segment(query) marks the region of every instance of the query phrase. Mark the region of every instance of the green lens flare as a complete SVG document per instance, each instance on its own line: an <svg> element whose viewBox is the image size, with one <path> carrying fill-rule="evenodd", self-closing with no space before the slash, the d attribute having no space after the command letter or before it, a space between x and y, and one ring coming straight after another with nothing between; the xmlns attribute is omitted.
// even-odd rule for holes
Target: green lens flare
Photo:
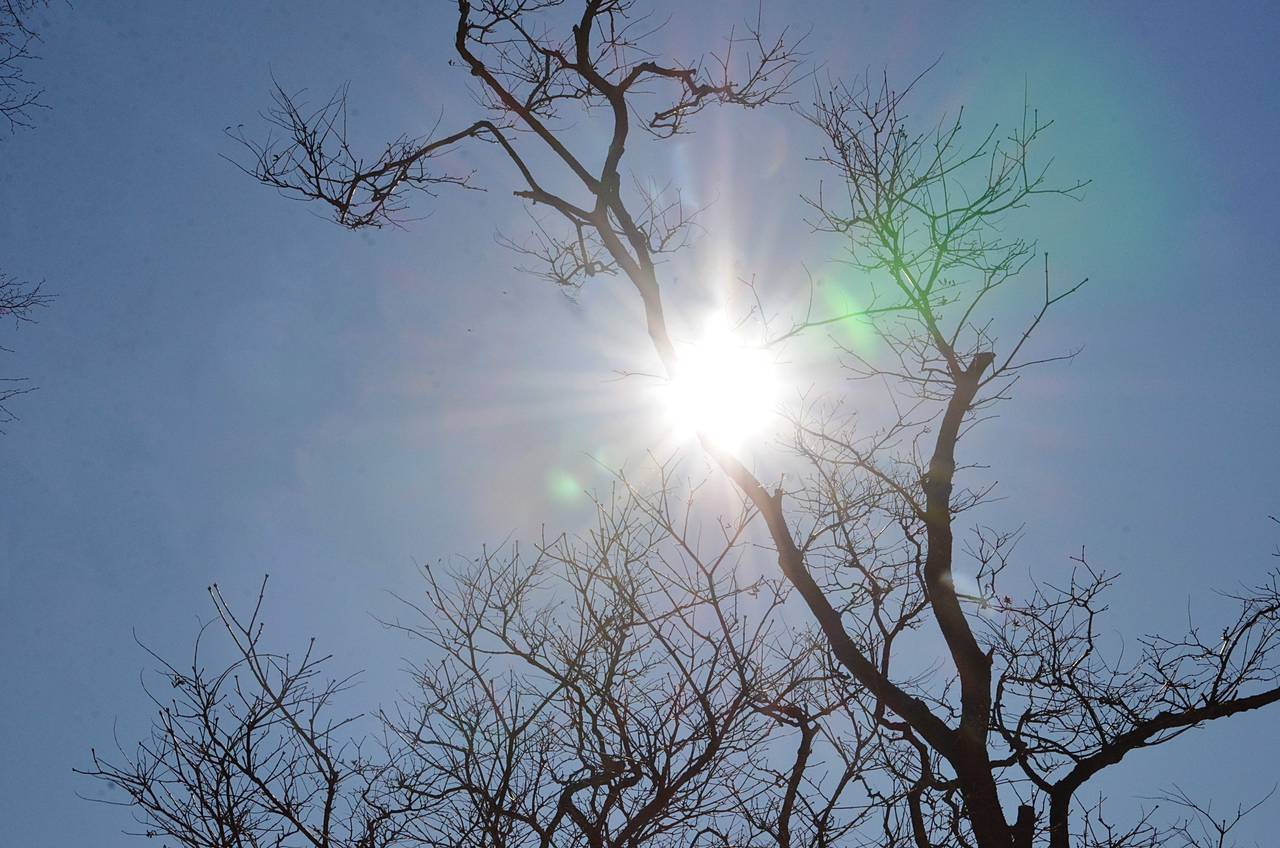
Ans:
<svg viewBox="0 0 1280 848"><path fill-rule="evenodd" d="M547 475L547 490L551 497L562 503L573 503L579 500L583 495L583 486L574 476L561 469L555 469Z"/></svg>
<svg viewBox="0 0 1280 848"><path fill-rule="evenodd" d="M875 354L877 346L877 336L871 324L871 319L860 314L867 308L853 293L856 287L852 280L842 279L838 272L820 283L820 299L822 312L814 316L820 320L827 320L844 316L848 316L829 325L828 328L838 340L859 356L870 357Z"/></svg>

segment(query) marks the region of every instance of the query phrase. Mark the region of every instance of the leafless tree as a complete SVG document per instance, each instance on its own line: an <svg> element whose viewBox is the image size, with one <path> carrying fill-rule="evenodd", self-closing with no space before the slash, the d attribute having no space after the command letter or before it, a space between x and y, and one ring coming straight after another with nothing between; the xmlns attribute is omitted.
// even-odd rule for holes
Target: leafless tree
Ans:
<svg viewBox="0 0 1280 848"><path fill-rule="evenodd" d="M0 321L12 321L15 326L32 320L31 315L32 311L49 303L51 297L43 293L41 283L32 284L17 280L0 270ZM14 421L15 417L6 404L15 397L32 390L26 378L0 378L0 425ZM7 348L0 347L0 351L7 351Z"/></svg>
<svg viewBox="0 0 1280 848"><path fill-rule="evenodd" d="M8 124L10 131L31 126L31 111L40 107L40 89L26 74L28 64L35 59L31 49L39 39L30 17L32 12L47 5L46 0L0 0L0 115ZM13 320L15 324L31 320L31 311L47 304L51 297L41 292L41 284L21 281L0 269L0 320ZM25 378L0 378L0 424L12 422L16 418L6 404L16 396L32 390Z"/></svg>
<svg viewBox="0 0 1280 848"><path fill-rule="evenodd" d="M11 131L31 125L31 111L41 107L39 100L41 92L37 84L27 76L28 65L36 58L32 48L40 40L31 20L32 12L47 5L47 0L0 0L0 114L7 122Z"/></svg>
<svg viewBox="0 0 1280 848"><path fill-rule="evenodd" d="M164 835L184 845L707 846L832 844L876 810L862 789L872 739L848 720L856 695L825 662L815 635L783 625L788 588L774 577L743 578L740 567L754 510L747 504L710 539L691 518L692 501L664 485L645 494L627 488L599 506L597 526L581 537L546 540L529 557L516 545L449 568L427 568L425 596L405 601L406 615L387 624L434 648L412 669L412 693L368 718L374 728L361 743L339 738L357 719L331 717L349 680L326 681L313 646L296 658L263 648L262 593L247 619L237 617L214 586L217 625L233 646L231 660L209 669L199 649L187 667L162 660L152 738L111 758L95 753L87 773L122 791L146 835Z"/></svg>
<svg viewBox="0 0 1280 848"><path fill-rule="evenodd" d="M846 237L852 261L882 280L890 306L866 318L892 356L887 366L850 352L850 366L858 376L882 378L901 414L885 428L863 436L812 413L796 417L797 448L816 469L819 493L846 479L886 491L896 513L913 523L923 551L913 585L927 597L927 613L944 636L952 663L939 694L892 708L915 735L941 756L961 787L974 842L980 845L1031 845L1042 835L1053 848L1070 844L1072 812L1079 792L1091 779L1135 750L1167 742L1206 722L1280 701L1280 665L1275 654L1280 630L1280 598L1274 573L1261 585L1236 597L1240 614L1209 639L1194 622L1179 637L1147 636L1142 656L1131 663L1099 636L1100 597L1113 579L1089 566L1082 553L1077 570L1064 586L1038 585L1020 600L1003 593L999 582L1017 535L976 526L969 549L956 552L956 518L983 500L986 491L957 488L957 445L990 406L1005 399L1024 369L1047 360L1028 357L1027 342L1050 308L1083 284L1053 291L1045 257L1041 301L1031 320L1002 345L986 304L1031 264L1033 245L1002 236L1005 215L1043 194L1073 195L1081 185L1052 188L1031 152L1049 126L1030 108L1006 141L991 134L964 148L959 118L918 135L908 130L899 110L905 95L885 84L823 91L810 116L828 141L820 159L841 176L844 189L838 203L821 196L811 202L819 226ZM979 594L966 597L955 586L957 552L974 563ZM1155 831L1144 827L1094 840L1086 825L1084 844L1133 845ZM834 497L816 499L822 515L839 508L845 495L837 488ZM775 536L784 552L789 534L779 507ZM1005 818L1001 797L1019 797L1017 817ZM939 844L938 838L916 829L920 844Z"/></svg>
<svg viewBox="0 0 1280 848"><path fill-rule="evenodd" d="M419 697L382 718L391 741L377 777L415 802L397 839L425 845L871 845L1000 848L1157 845L1189 830L1185 820L1162 826L1149 812L1119 825L1086 790L1096 776L1137 750L1170 742L1203 724L1280 701L1280 591L1274 575L1235 597L1239 613L1223 627L1190 623L1181 636L1144 636L1141 655L1129 660L1099 630L1111 577L1080 556L1069 580L1006 591L1004 575L1019 535L969 519L988 494L959 447L1030 367L1062 357L1033 353L1032 336L1054 306L1083 283L1056 289L1034 243L1005 235L1016 211L1043 197L1077 197L1084 184L1054 185L1036 155L1050 125L1028 106L1011 134L968 136L960 117L914 129L902 109L909 91L881 82L818 84L811 107L795 110L818 131L827 180L808 200L814 227L831 234L870 281L864 309L842 315L809 312L770 338L775 342L837 322L861 321L888 355L844 349L850 373L881 389L891 420L864 428L841 396L807 401L792 415L795 467L786 484L765 482L730 452L703 438L705 453L742 495L742 515L722 528L723 548L708 558L686 524L706 511L673 509L673 486L628 491L621 512L602 506L602 528L583 543L544 542L533 561L487 554L458 574L431 573L423 620L400 625L445 657L417 669ZM269 139L240 137L250 154L242 166L267 186L326 205L341 225L358 228L402 222L412 193L473 186L474 174L449 171L447 151L464 142L489 143L512 167L537 224L531 241L517 245L547 279L571 288L599 275L624 280L639 296L654 351L669 375L679 367L662 300L660 260L685 242L695 217L670 194L656 195L623 178L624 153L637 130L661 140L685 131L707 106L790 104L799 60L794 41L749 27L708 58L686 62L656 58L644 46L652 26L630 0L586 0L573 12L559 0L459 0L454 45L460 64L477 82L483 116L457 131L397 139L368 159L347 144L345 93L312 110L278 86ZM993 302L1028 290L1039 300L1026 324L1008 328ZM776 557L778 577L745 582L734 574L761 542ZM806 609L812 627L770 631L763 623L781 609ZM607 123L607 141L589 150L573 119ZM922 668L910 647L939 634L946 649ZM148 821L168 808L137 790L130 797ZM137 767L96 772L127 788ZM303 833L294 821L269 826Z"/></svg>
<svg viewBox="0 0 1280 848"><path fill-rule="evenodd" d="M228 606L217 586L210 587L222 632L230 639L232 660L208 669L199 638L189 665L179 666L162 660L158 670L168 695L152 694L156 715L152 736L129 751L120 745L118 761L93 751L92 766L83 771L121 790L126 801L103 799L136 807L142 836L171 838L184 847L277 846L301 844L379 846L396 844L397 828L407 826L422 802L386 779L395 757L368 757L364 747L342 738L353 717L332 718L333 702L352 680L325 680L322 674L327 657L316 655L313 642L299 657L263 650L262 593L247 619L239 618Z"/></svg>

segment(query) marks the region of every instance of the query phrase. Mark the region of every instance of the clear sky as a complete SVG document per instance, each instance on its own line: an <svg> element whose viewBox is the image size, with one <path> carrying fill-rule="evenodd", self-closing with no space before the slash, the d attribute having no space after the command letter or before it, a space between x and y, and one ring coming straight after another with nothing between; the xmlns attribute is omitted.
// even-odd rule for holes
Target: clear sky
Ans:
<svg viewBox="0 0 1280 848"><path fill-rule="evenodd" d="M369 669L356 695L365 707L391 698L408 645L372 620L394 606L387 593L414 591L417 564L581 520L581 489L607 482L594 462L636 461L661 430L634 381L609 381L612 368L654 369L622 281L600 283L574 302L514 270L493 231L521 232L524 213L506 191L511 173L482 150L473 157L488 194L447 194L416 208L426 218L402 230L353 235L252 182L221 157L237 154L223 128L257 124L272 78L322 97L349 80L360 139L373 140L471 120L465 75L449 64L448 4L117 2L55 3L41 20L45 102L36 128L0 142L0 260L12 274L44 279L58 298L34 326L0 328L0 374L30 374L42 388L13 405L21 418L0 441L0 843L16 846L124 846L125 812L77 799L99 788L71 774L94 746L137 737L150 717L137 677L148 661L131 636L180 659L210 608L204 588L216 580L232 598L247 598L264 572L272 573L270 630L283 646L317 634L339 670ZM1126 574L1113 600L1112 626L1129 634L1181 624L1188 604L1211 612L1212 591L1259 579L1274 562L1280 477L1276 268L1280 265L1280 101L1275 92L1280 19L1267 4L955 3L765 3L766 20L813 29L807 50L837 76L883 68L904 79L940 57L913 111L925 117L966 103L975 125L1018 115L1024 91L1058 124L1049 141L1060 177L1093 179L1082 203L1051 204L1019 221L1052 255L1059 280L1092 279L1043 335L1045 350L1085 346L1077 361L1036 372L975 443L1007 499L991 506L992 521L1028 527L1020 564L1058 575L1083 544L1096 564ZM636 149L637 163L715 202L707 240L738 272L795 277L802 262L818 268L838 247L804 232L797 193L813 188L815 136L787 113L711 112L676 146ZM1227 803L1255 798L1279 778L1275 712L1244 717L1125 762L1107 787L1119 798L1150 794L1174 781ZM682 55L756 9L754 0L675 18L665 37ZM1280 800L1252 820L1257 839L1280 824ZM684 275L676 302L705 301L697 274Z"/></svg>

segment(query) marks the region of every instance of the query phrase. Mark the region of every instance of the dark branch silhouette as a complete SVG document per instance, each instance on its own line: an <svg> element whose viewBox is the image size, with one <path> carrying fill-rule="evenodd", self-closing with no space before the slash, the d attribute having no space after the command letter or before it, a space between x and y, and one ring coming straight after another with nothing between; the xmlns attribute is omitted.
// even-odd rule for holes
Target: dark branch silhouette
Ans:
<svg viewBox="0 0 1280 848"><path fill-rule="evenodd" d="M40 39L31 16L36 10L47 6L46 0L0 0L0 116L7 122L10 132L33 126L32 111L44 107L40 100L42 90L27 74L30 63L37 60L33 50ZM0 322L12 320L15 325L32 321L32 311L47 304L53 299L42 291L42 284L22 281L0 268ZM17 421L16 416L7 404L16 397L34 390L26 377L0 377L0 425ZM0 346L0 352L9 352L8 348Z"/></svg>
<svg viewBox="0 0 1280 848"><path fill-rule="evenodd" d="M41 283L28 283L16 280L0 269L0 322L12 322L15 327L33 321L33 311L48 304L53 298L43 292ZM16 417L6 404L14 398L33 390L27 378L0 378L0 424L14 422ZM8 352L8 348L0 347L0 352Z"/></svg>
<svg viewBox="0 0 1280 848"><path fill-rule="evenodd" d="M38 9L47 6L47 0L0 0L0 115L8 124L10 131L32 126L32 111L43 107L40 101L42 90L27 74L30 64L37 59L33 51L40 39L30 15Z"/></svg>

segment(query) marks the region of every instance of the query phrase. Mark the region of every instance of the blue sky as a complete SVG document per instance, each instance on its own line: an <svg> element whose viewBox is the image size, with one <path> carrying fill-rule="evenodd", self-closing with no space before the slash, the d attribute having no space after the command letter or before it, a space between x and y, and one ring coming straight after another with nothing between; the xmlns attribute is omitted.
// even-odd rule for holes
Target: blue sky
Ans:
<svg viewBox="0 0 1280 848"><path fill-rule="evenodd" d="M123 812L76 798L97 788L71 774L93 746L136 737L148 718L137 675L149 662L132 637L180 658L209 608L209 582L243 599L271 572L270 630L285 645L317 634L340 670L368 669L356 696L367 706L390 699L408 645L372 620L417 585L416 564L582 520L575 488L607 482L595 462L635 461L661 432L635 381L610 381L612 368L653 369L626 289L606 283L584 291L576 304L511 268L518 261L494 243L494 229L520 234L524 219L501 161L474 153L486 194L446 194L415 209L426 217L403 230L354 235L257 185L222 158L237 155L223 128L257 124L272 78L322 97L349 80L360 137L373 140L471 120L464 77L449 65L448 4L248 3L54 3L44 18L39 76L49 105L35 129L0 141L0 258L11 273L44 280L58 298L33 327L0 328L3 374L30 374L42 388L14 405L21 418L0 440L0 709L0 815L9 845L128 845ZM942 57L922 86L916 112L925 117L965 103L973 126L1016 116L1025 90L1057 124L1049 142L1059 176L1094 180L1081 203L1046 204L1018 222L1052 254L1057 278L1092 282L1056 315L1040 341L1047 350L1084 345L1080 358L1033 374L972 446L1002 485L992 519L1028 528L1021 562L1051 576L1084 544L1095 562L1125 574L1113 602L1113 627L1129 634L1181 624L1188 604L1212 612L1212 591L1261 578L1280 535L1266 517L1280 510L1276 386L1280 196L1280 101L1274 93L1279 22L1264 3L1209 10L1202 4L855 4L821 2L766 11L766 19L810 27L809 56L837 76L884 68L903 78ZM741 272L783 278L838 251L804 230L797 194L814 186L814 135L786 112L709 112L678 146L636 148L636 165L716 201L707 238ZM1229 804L1275 782L1273 716L1251 715L1126 762L1108 787L1117 797L1150 794L1174 781ZM666 36L683 53L756 9L725 2L674 23ZM674 302L699 305L709 297L695 274L676 272ZM1255 835L1280 823L1280 802L1252 820Z"/></svg>

